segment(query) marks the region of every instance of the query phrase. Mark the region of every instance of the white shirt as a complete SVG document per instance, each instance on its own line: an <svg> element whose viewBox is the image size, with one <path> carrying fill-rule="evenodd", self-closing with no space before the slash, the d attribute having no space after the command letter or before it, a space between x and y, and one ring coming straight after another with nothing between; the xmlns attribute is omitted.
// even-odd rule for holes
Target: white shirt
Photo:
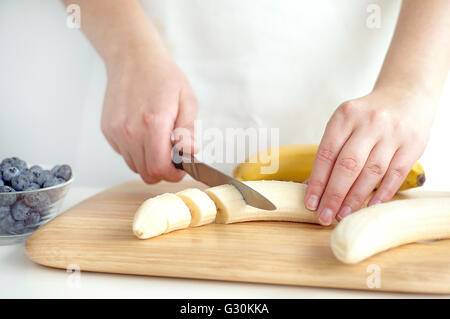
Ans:
<svg viewBox="0 0 450 319"><path fill-rule="evenodd" d="M169 0L142 0L141 4L157 28L174 58L187 75L199 100L199 116L203 127L259 127L280 129L280 144L296 144L319 143L326 122L341 102L369 93L375 82L394 29L401 1L381 0L347 0L343 1L329 0Z"/></svg>
<svg viewBox="0 0 450 319"><path fill-rule="evenodd" d="M279 145L319 143L326 124L335 109L344 101L365 95L372 90L391 40L401 4L400 0L188 0L140 0L142 5L157 28L176 61L187 74L199 101L199 117L202 127L214 127L223 129L227 127L242 127L279 128ZM422 162L426 167L433 167L435 172L428 170L429 181L427 185L448 185L448 181L438 174L447 166L441 145L448 134L448 118L450 95L450 83L448 80L434 127L434 133ZM214 165L230 173L235 163L223 165ZM247 154L253 151L241 146L240 150Z"/></svg>

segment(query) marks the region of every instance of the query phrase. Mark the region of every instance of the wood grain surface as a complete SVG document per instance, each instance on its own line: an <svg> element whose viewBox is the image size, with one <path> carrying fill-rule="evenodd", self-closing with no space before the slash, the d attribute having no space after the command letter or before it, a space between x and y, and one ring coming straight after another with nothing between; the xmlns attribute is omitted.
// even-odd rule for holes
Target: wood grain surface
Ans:
<svg viewBox="0 0 450 319"><path fill-rule="evenodd" d="M450 240L409 244L379 254L356 265L347 265L339 262L332 253L329 243L332 228L309 224L282 222L249 222L227 225L214 224L181 230L146 240L139 240L132 233L132 222L136 209L145 199L166 192L174 192L190 187L206 188L203 184L193 181L147 185L139 181L133 181L109 189L84 201L42 227L28 238L26 245L26 253L31 260L42 265L65 269L72 264L76 264L84 271L218 280L371 290L431 293L450 293ZM414 190L403 193L396 198L431 197L450 196L450 193ZM380 288L371 288L374 269L379 270Z"/></svg>

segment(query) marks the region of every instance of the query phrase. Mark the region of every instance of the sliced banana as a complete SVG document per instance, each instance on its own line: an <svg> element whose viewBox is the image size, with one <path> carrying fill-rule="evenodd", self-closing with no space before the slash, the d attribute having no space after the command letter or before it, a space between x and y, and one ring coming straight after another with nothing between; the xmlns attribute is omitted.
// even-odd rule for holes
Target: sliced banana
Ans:
<svg viewBox="0 0 450 319"><path fill-rule="evenodd" d="M225 185L209 188L204 192L198 189L189 189L173 194L166 193L147 200L140 206L136 213L133 225L133 231L137 237L144 239L154 237L178 229L203 225L210 223L214 221L224 224L248 221L284 221L318 223L316 214L307 210L304 206L303 199L306 189L306 185L294 182L274 181L247 181L248 185L265 196L277 206L277 210L269 211L260 209L247 205L239 191L233 185Z"/></svg>
<svg viewBox="0 0 450 319"><path fill-rule="evenodd" d="M331 241L331 248L336 258L345 263L354 264L382 251L404 244L425 240L450 238L450 198L421 198L394 201L364 208L344 218L332 232Z"/></svg>
<svg viewBox="0 0 450 319"><path fill-rule="evenodd" d="M188 207L181 198L174 194L166 193L147 200L139 207L135 215L133 223L133 231L136 236L141 239L145 239L153 237L179 229L186 228L188 227L191 221L191 215Z"/></svg>
<svg viewBox="0 0 450 319"><path fill-rule="evenodd" d="M211 223L215 220L217 211L214 203L206 193L198 189L194 188L190 188L179 192L175 194L180 197L188 207L190 211L191 217L190 227L194 227L203 225Z"/></svg>
<svg viewBox="0 0 450 319"><path fill-rule="evenodd" d="M174 230L211 223L215 219L217 223L225 224L248 221L282 221L318 223L316 213L306 210L303 200L307 185L293 182L275 181L249 181L245 183L265 196L278 207L273 211L263 210L247 205L239 191L233 185L225 185L209 188L204 192L198 189L188 189L175 194L166 193L147 200L137 210L133 224L133 232L137 237L142 239L154 237ZM450 238L450 198L421 198L395 201L364 208L343 219L332 232L331 241L331 248L336 258L345 263L357 263L377 253L403 244L426 240Z"/></svg>

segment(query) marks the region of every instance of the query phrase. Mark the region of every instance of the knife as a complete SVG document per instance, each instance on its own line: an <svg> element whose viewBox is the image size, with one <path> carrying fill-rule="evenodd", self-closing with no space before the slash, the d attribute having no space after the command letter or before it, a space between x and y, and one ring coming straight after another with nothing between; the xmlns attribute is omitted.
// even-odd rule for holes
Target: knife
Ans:
<svg viewBox="0 0 450 319"><path fill-rule="evenodd" d="M214 168L196 159L194 155L190 154L186 154L178 151L176 147L173 147L172 160L175 167L184 171L195 179L207 185L212 187L226 184L230 184L234 186L239 190L247 204L254 207L266 210L275 210L276 206L264 196L255 190L245 184L230 176L225 174Z"/></svg>

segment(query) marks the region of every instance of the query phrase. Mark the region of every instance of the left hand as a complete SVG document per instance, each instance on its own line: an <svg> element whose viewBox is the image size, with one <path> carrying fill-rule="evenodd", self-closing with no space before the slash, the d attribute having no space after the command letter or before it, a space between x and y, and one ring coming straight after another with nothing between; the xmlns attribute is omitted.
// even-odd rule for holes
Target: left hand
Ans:
<svg viewBox="0 0 450 319"><path fill-rule="evenodd" d="M434 115L430 108L433 101L424 95L406 90L392 88L376 90L366 96L343 103L334 113L328 123L317 152L312 172L309 179L305 199L306 208L317 211L319 222L323 225L330 225L335 217L338 221L360 208L381 180L381 184L367 205L371 205L389 201L398 190L413 165L423 152L427 143Z"/></svg>

